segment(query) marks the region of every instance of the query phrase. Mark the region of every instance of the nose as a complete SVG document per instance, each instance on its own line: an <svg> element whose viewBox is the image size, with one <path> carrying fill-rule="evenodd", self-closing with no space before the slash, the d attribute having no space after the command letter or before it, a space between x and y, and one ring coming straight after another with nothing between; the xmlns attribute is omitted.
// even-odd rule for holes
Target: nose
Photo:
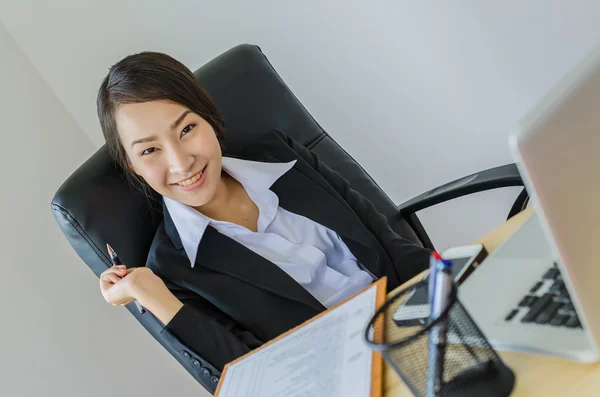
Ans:
<svg viewBox="0 0 600 397"><path fill-rule="evenodd" d="M194 163L194 156L190 153L185 150L181 145L174 145L174 147L169 148L167 157L169 169L170 173L177 174L185 174L191 171L191 169Z"/></svg>

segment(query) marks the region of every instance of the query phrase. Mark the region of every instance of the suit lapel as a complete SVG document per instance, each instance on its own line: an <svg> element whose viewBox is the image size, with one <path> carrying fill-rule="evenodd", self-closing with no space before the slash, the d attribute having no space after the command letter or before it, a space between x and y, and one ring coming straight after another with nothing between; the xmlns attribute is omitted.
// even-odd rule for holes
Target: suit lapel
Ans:
<svg viewBox="0 0 600 397"><path fill-rule="evenodd" d="M265 134L251 144L240 149L232 156L248 160L268 162L288 162L296 160L295 166L272 185L271 190L276 193L279 198L279 205L284 209L312 220L338 233L358 261L372 273L379 277L385 273L377 253L373 248L374 243L363 224L350 206L326 180L273 131Z"/></svg>
<svg viewBox="0 0 600 397"><path fill-rule="evenodd" d="M304 288L276 265L232 239L221 234L212 227L208 226L200 242L196 258L195 266L201 266L230 276L280 296L303 304L319 312L326 308ZM164 209L165 229L176 249L184 250L179 235L165 205ZM225 289L222 293L230 293Z"/></svg>
<svg viewBox="0 0 600 397"><path fill-rule="evenodd" d="M238 154L228 154L228 156L248 160L266 162L288 162L296 160L294 167L274 183L271 189L279 198L279 205L289 211L306 217L337 232L341 237L345 237L370 247L372 242L364 230L364 226L350 206L330 184L314 169L301 158L284 142L273 132L264 136L259 143L246 147Z"/></svg>
<svg viewBox="0 0 600 397"><path fill-rule="evenodd" d="M377 254L371 247L372 242L362 228L362 224L351 209L346 208L347 203L343 201L343 206L335 195L316 181L297 169L297 165L302 164L299 160L294 167L274 184L271 189L279 198L279 205L286 210L312 220L338 233L344 242L360 263L364 265L373 273L380 277L380 269L377 268L378 258Z"/></svg>
<svg viewBox="0 0 600 397"><path fill-rule="evenodd" d="M324 306L303 287L286 273L273 263L230 238L221 234L213 228L209 226L206 230L198 250L196 265L203 266L241 280L280 296L306 305L319 312L324 310Z"/></svg>

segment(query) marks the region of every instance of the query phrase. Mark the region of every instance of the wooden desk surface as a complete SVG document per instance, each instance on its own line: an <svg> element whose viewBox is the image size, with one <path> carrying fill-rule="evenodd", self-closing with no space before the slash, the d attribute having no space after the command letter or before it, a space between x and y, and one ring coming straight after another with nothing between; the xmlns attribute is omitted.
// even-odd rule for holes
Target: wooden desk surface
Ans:
<svg viewBox="0 0 600 397"><path fill-rule="evenodd" d="M592 364L580 364L556 358L519 353L498 351L507 366L511 368L516 376L516 383L511 397L530 397L534 396L559 397L595 396L600 395L600 363ZM476 243L482 243L489 252L493 252L533 211L529 209L514 217L491 232L479 239ZM413 394L407 389L394 371L384 364L384 397L409 397ZM406 284L414 282L419 278L415 278Z"/></svg>

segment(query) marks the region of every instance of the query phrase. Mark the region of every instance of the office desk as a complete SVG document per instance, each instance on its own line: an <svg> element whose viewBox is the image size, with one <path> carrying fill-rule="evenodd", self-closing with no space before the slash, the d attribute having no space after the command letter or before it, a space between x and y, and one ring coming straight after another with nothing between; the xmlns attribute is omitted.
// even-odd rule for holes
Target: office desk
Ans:
<svg viewBox="0 0 600 397"><path fill-rule="evenodd" d="M519 353L498 351L504 361L514 372L516 376L516 383L511 396L520 397L542 396L547 397L559 396L564 397L593 396L600 395L600 363L584 365L556 358ZM490 253L494 250L532 213L531 208L519 214L478 240L477 243L482 243ZM384 397L409 397L413 394L407 389L394 371L384 364L383 380L384 384ZM421 275L406 283L406 285L418 281Z"/></svg>

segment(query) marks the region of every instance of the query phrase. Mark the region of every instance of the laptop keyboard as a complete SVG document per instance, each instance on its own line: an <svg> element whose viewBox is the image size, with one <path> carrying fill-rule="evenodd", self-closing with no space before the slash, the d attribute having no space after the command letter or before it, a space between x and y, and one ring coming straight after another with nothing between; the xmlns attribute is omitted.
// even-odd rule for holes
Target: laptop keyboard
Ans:
<svg viewBox="0 0 600 397"><path fill-rule="evenodd" d="M571 328L582 328L579 320L559 270L555 263L531 288L527 294L521 299L517 306L505 317L505 321L516 321L518 317L522 323L526 323Z"/></svg>

